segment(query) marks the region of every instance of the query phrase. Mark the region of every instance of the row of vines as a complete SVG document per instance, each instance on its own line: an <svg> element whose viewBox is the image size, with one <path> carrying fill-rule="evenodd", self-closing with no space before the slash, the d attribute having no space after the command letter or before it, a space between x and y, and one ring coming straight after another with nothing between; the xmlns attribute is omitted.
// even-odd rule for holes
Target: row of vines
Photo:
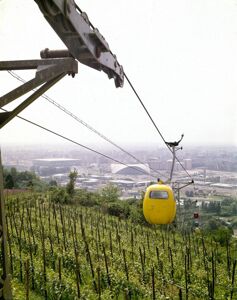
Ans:
<svg viewBox="0 0 237 300"><path fill-rule="evenodd" d="M181 232L171 226L167 227L148 227L139 225L110 216L104 214L98 210L88 209L78 206L64 206L53 204L48 196L35 196L30 197L14 198L6 200L7 216L7 225L11 271L14 278L25 285L25 299L31 299L31 292L41 295L43 299L184 299L236 299L237 295L235 275L237 251L237 244L234 240L222 246L198 232L185 231Z"/></svg>

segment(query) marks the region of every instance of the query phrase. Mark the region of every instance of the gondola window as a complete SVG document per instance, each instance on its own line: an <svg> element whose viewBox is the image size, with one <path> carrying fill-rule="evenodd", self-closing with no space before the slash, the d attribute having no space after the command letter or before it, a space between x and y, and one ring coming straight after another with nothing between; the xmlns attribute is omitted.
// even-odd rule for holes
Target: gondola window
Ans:
<svg viewBox="0 0 237 300"><path fill-rule="evenodd" d="M168 199L168 193L165 191L151 191L150 194L150 199L159 199L157 200L162 199Z"/></svg>

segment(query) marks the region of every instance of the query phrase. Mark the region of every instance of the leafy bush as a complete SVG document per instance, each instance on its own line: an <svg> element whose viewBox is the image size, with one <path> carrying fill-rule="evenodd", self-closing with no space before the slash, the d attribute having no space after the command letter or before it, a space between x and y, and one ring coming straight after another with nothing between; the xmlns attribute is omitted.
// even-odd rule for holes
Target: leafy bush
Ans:
<svg viewBox="0 0 237 300"><path fill-rule="evenodd" d="M90 207L96 206L99 204L100 200L100 196L98 193L92 192L88 192L87 190L83 189L78 189L80 190L76 190L76 194L74 197L74 202L83 206Z"/></svg>
<svg viewBox="0 0 237 300"><path fill-rule="evenodd" d="M48 189L48 184L42 180L33 172L26 171L20 172L15 169L17 168L13 168L9 169L5 169L3 170L4 184L4 188L9 189L28 189L33 190L38 192L45 191Z"/></svg>
<svg viewBox="0 0 237 300"><path fill-rule="evenodd" d="M214 231L213 235L213 239L217 242L219 242L222 246L226 244L226 242L230 240L232 236L233 232L230 228L222 226L220 227L216 230Z"/></svg>
<svg viewBox="0 0 237 300"><path fill-rule="evenodd" d="M69 196L65 189L61 187L53 187L50 192L50 198L53 203L65 204L69 203Z"/></svg>
<svg viewBox="0 0 237 300"><path fill-rule="evenodd" d="M146 224L147 226L147 223L144 217L143 212L141 208L139 209L136 207L132 206L130 209L130 214L129 219L130 217L131 221L137 224L144 224L142 225Z"/></svg>
<svg viewBox="0 0 237 300"><path fill-rule="evenodd" d="M112 184L108 184L108 185L104 187L101 191L101 197L104 202L113 202L117 200L119 200L120 195L120 191L118 187Z"/></svg>
<svg viewBox="0 0 237 300"><path fill-rule="evenodd" d="M122 218L128 218L129 214L130 214L130 210L129 206L126 202L118 201L117 202L109 203L107 207L107 210L108 214Z"/></svg>
<svg viewBox="0 0 237 300"><path fill-rule="evenodd" d="M207 223L204 228L204 232L213 238L214 240L222 245L225 245L226 241L229 241L231 238L233 233L233 229L229 227L224 225L222 220L211 218Z"/></svg>

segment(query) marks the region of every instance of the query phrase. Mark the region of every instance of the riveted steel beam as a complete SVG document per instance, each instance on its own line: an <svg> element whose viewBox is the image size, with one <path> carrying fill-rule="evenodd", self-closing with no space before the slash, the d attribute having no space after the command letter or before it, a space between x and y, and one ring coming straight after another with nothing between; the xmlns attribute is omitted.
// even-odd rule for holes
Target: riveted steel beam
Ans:
<svg viewBox="0 0 237 300"><path fill-rule="evenodd" d="M78 60L79 62L97 70L105 72L109 78L114 78L116 87L122 87L124 82L124 73L123 68L119 63L116 57L112 52L106 40L96 27L94 28L85 12L80 11L74 0L35 0L44 16L47 21L66 46L71 56Z"/></svg>

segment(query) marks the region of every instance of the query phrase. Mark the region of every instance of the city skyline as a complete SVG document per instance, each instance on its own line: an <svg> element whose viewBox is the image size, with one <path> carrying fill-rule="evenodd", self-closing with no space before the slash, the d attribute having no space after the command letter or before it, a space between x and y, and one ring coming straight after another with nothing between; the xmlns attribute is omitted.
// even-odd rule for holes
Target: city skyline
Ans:
<svg viewBox="0 0 237 300"><path fill-rule="evenodd" d="M160 178L165 181L169 178L172 162L164 148L159 151L140 151L133 153L141 161L137 162L132 161L122 153L114 152L106 155L116 158L116 162L110 160L91 153L78 151L75 147L54 149L43 146L42 148L12 148L8 151L4 150L2 154L4 169L14 173L14 170L21 171L28 171L33 172L45 182L55 181L60 185L65 186L68 181L68 175L70 171L77 171L78 177L76 183L76 187L93 191L99 190L108 184L112 184L118 186L122 193L122 197L139 197L141 191L151 182L153 182ZM223 147L221 151L217 148L199 148L188 149L179 156L179 162L175 162L173 177L173 182L189 182L191 177L195 184L192 188L197 191L200 190L200 195L212 193L226 195L236 195L237 181L237 160L236 151L232 148ZM180 162L185 168L181 168Z"/></svg>

